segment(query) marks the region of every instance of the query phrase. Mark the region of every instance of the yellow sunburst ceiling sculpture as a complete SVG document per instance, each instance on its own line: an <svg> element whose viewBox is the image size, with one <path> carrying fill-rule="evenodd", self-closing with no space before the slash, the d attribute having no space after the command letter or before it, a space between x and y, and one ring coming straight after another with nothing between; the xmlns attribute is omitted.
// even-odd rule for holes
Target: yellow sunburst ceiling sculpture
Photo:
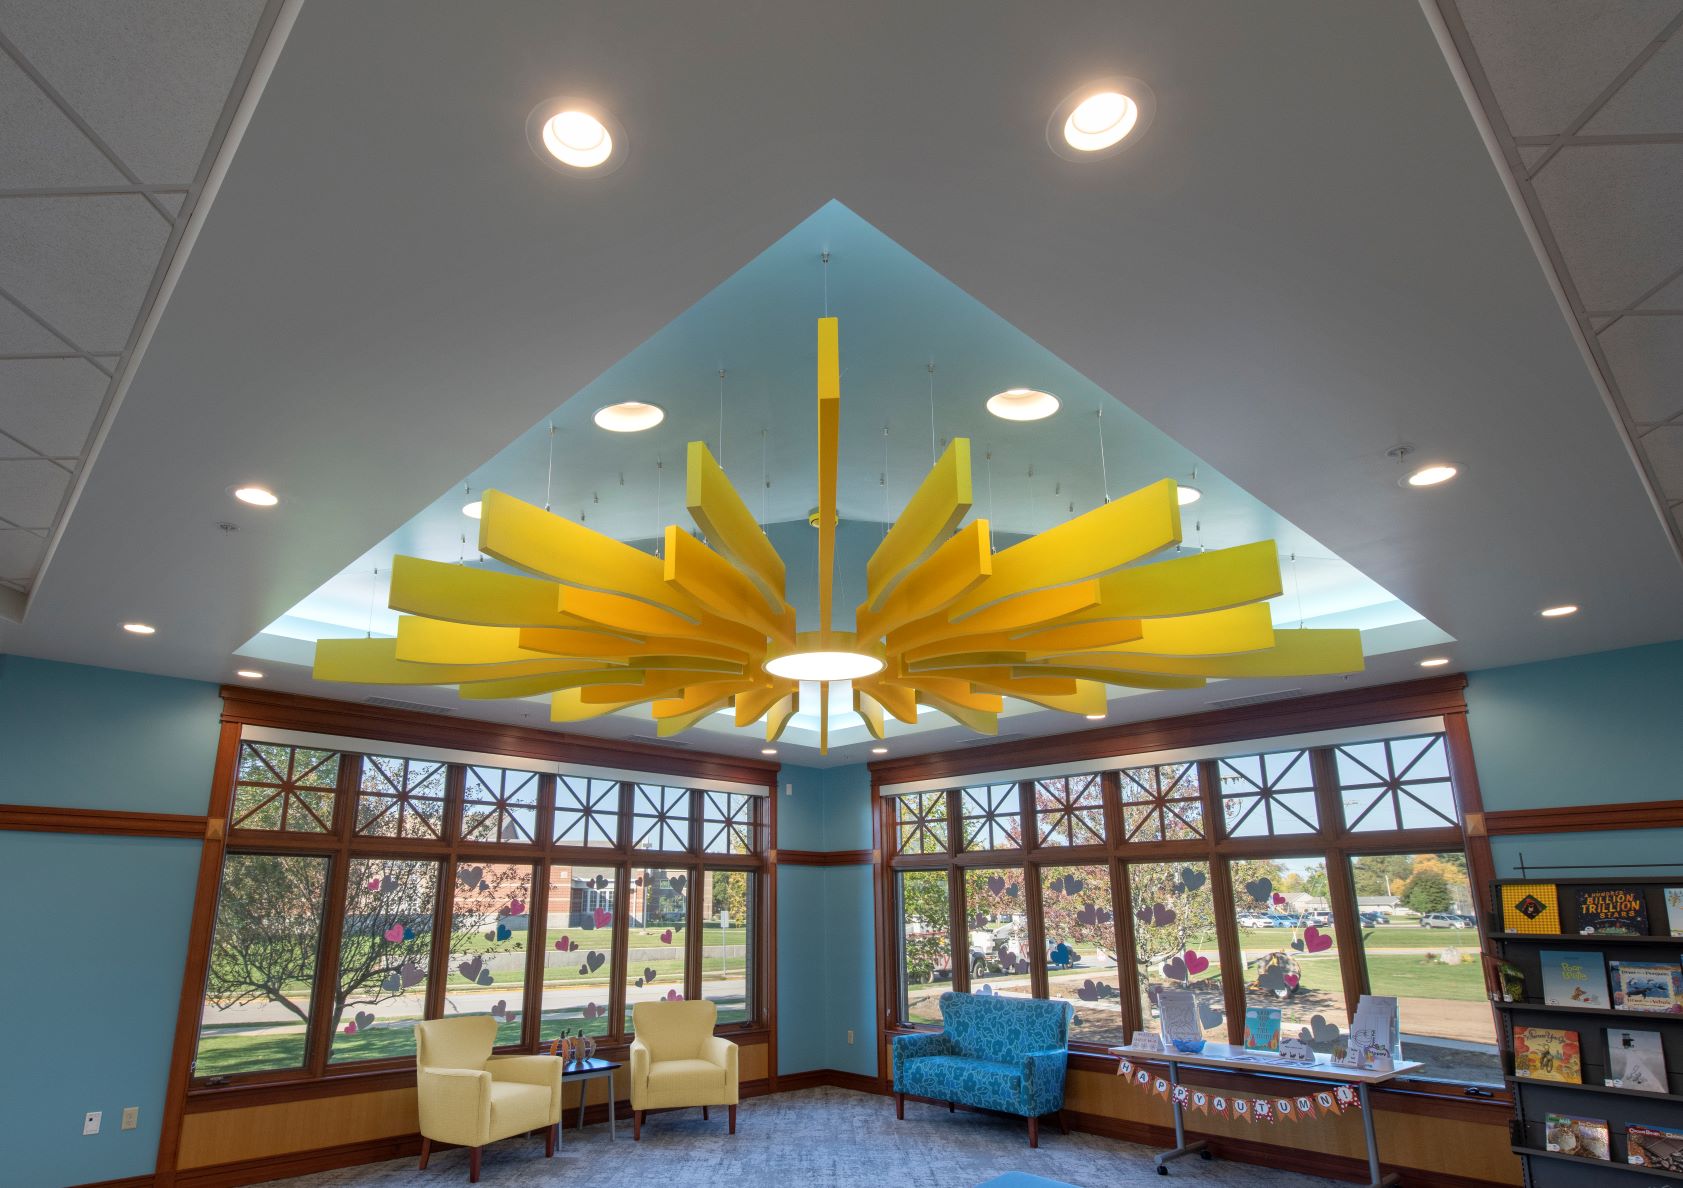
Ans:
<svg viewBox="0 0 1683 1188"><path fill-rule="evenodd" d="M961 525L973 502L968 440L949 444L866 564L867 599L855 609L855 630L796 633L783 561L703 442L688 446L686 504L706 543L675 524L666 528L661 556L652 555L496 490L484 493L478 551L532 577L400 556L393 561L389 606L401 614L396 639L322 640L316 644L315 678L365 684L458 685L460 697L476 701L550 694L553 720L573 723L650 702L660 737L672 736L730 705L738 728L765 719L767 740L779 738L797 708L801 679L820 681L820 751L827 750L830 686L850 676L852 707L877 739L888 716L913 724L920 702L983 734L995 733L1006 695L1079 716L1103 714L1108 686L1182 690L1221 678L1305 676L1359 671L1363 663L1358 630L1275 629L1267 602L1282 592L1277 550L1270 541L1143 562L1182 541L1177 485L1167 478L995 553L986 519ZM818 623L832 623L840 398L837 318L818 321Z"/></svg>

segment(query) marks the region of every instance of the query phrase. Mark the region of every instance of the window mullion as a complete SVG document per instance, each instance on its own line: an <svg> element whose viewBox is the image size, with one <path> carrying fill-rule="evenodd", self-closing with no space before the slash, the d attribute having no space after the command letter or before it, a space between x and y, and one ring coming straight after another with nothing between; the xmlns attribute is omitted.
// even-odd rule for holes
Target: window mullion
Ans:
<svg viewBox="0 0 1683 1188"><path fill-rule="evenodd" d="M453 909L455 888L457 884L456 863L454 855L447 855L442 859L433 859L440 867L436 885L433 927L433 941L429 954L429 970L423 1017L428 1020L442 1018L453 935Z"/></svg>
<svg viewBox="0 0 1683 1188"><path fill-rule="evenodd" d="M1039 868L1037 864L1025 862L1022 870L1023 890L1028 926L1028 940L1031 950L1030 957L1031 996L1037 998L1049 998L1048 947L1041 914L1043 909ZM966 962L968 965L968 933L966 939Z"/></svg>
<svg viewBox="0 0 1683 1188"><path fill-rule="evenodd" d="M1218 952L1222 973L1224 1009L1229 1025L1229 1041L1233 1038L1235 1021L1242 1028L1246 1010L1245 969L1239 937L1231 872L1227 860L1212 855L1209 862L1209 882L1213 901L1212 912L1217 932Z"/></svg>
<svg viewBox="0 0 1683 1188"><path fill-rule="evenodd" d="M1124 1030L1128 1038L1143 1028L1144 1009L1140 993L1131 902L1130 870L1128 864L1113 856L1110 860L1113 919L1118 961L1118 979Z"/></svg>
<svg viewBox="0 0 1683 1188"><path fill-rule="evenodd" d="M970 988L969 967L968 915L962 869L954 865L944 870L948 880L949 918L950 984L954 991L968 992Z"/></svg>
<svg viewBox="0 0 1683 1188"><path fill-rule="evenodd" d="M703 996L701 985L702 933L701 903L703 898L702 881L706 877L706 872L698 866L688 869L688 894L686 900L686 924L687 936L685 944L684 997L689 1001L700 1001Z"/></svg>
<svg viewBox="0 0 1683 1188"><path fill-rule="evenodd" d="M532 883L527 899L528 918L527 935L528 950L522 1009L521 1048L533 1051L541 1038L541 1014L547 938L548 905L550 886L550 865L546 858L532 862Z"/></svg>
<svg viewBox="0 0 1683 1188"><path fill-rule="evenodd" d="M616 872L615 893L610 934L609 967L610 971L609 992L609 1030L606 1038L611 1042L623 1040L627 1033L625 1022L628 957L628 924L631 883L631 864L619 863Z"/></svg>

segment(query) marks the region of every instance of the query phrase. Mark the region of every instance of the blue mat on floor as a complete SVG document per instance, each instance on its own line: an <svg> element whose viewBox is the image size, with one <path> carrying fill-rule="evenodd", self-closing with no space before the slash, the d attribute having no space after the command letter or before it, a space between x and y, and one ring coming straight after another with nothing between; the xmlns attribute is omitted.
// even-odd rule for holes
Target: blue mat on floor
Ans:
<svg viewBox="0 0 1683 1188"><path fill-rule="evenodd" d="M1079 1188L1067 1182L1020 1172L1010 1172L981 1183L977 1188Z"/></svg>

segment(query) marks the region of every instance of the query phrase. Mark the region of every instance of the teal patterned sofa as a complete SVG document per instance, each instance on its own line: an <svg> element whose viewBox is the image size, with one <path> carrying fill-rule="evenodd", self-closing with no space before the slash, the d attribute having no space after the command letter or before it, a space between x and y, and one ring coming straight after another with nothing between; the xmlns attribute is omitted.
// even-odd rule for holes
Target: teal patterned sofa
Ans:
<svg viewBox="0 0 1683 1188"><path fill-rule="evenodd" d="M1056 1114L1060 1129L1064 1129L1062 1115L1070 1008L1065 1002L990 995L977 995L947 991L940 996L943 1032L896 1036L892 1045L893 1077L897 1117L903 1119L906 1096L1008 1113L1028 1118L1029 1146L1038 1147L1038 1122L1042 1116Z"/></svg>

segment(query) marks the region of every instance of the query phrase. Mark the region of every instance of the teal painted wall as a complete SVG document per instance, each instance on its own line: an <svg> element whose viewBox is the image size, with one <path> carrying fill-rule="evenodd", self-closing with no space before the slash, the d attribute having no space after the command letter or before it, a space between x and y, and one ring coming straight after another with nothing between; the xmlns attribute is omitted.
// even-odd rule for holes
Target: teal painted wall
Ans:
<svg viewBox="0 0 1683 1188"><path fill-rule="evenodd" d="M46 1188L150 1174L154 1168L201 847L191 840L0 832L0 870L25 914L7 949L8 974L0 980L0 1113L5 1184ZM214 685L0 655L0 803L203 814L207 807L221 707ZM83 1137L80 1119L90 1109L104 1113L100 1135ZM127 1106L139 1106L139 1128L121 1131L120 1112Z"/></svg>
<svg viewBox="0 0 1683 1188"><path fill-rule="evenodd" d="M828 1068L875 1076L875 987L876 965L873 889L870 865L778 868L778 1072L784 1074ZM828 852L871 848L869 774L862 765L819 770L785 765L779 779L778 848ZM854 1043L847 1044L847 1031L854 1032Z"/></svg>

